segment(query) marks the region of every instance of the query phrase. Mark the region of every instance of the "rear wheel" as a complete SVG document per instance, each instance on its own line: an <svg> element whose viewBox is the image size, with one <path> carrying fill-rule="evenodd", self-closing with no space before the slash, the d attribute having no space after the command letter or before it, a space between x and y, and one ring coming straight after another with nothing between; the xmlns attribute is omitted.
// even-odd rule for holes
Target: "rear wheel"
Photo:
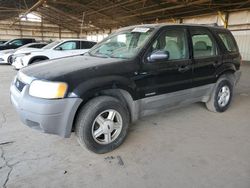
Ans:
<svg viewBox="0 0 250 188"><path fill-rule="evenodd" d="M76 133L78 140L81 145L86 146L90 150L96 153L105 153L113 150L122 144L127 134L129 122L129 114L127 109L120 101L115 98L107 96L102 96L93 99L86 104L80 111L76 120Z"/></svg>
<svg viewBox="0 0 250 188"><path fill-rule="evenodd" d="M234 85L231 79L227 79L227 77L222 77L224 78L219 79L214 90L211 95L210 99L206 104L207 108L211 111L216 112L223 112L228 109L229 105L230 106L233 95L233 89Z"/></svg>

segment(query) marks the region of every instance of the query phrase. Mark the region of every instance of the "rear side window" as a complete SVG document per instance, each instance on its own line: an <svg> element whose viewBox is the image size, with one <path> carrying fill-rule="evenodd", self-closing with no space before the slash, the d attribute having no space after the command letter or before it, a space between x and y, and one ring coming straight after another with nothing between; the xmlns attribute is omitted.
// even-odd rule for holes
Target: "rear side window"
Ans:
<svg viewBox="0 0 250 188"><path fill-rule="evenodd" d="M93 47L96 43L95 42L81 41L81 49L89 49Z"/></svg>
<svg viewBox="0 0 250 188"><path fill-rule="evenodd" d="M227 50L227 51L232 52L237 52L237 50L238 52L237 47L232 35L228 33L218 33L218 34L224 45Z"/></svg>
<svg viewBox="0 0 250 188"><path fill-rule="evenodd" d="M45 46L47 44L32 44L34 45L30 45L29 47L34 48L41 48Z"/></svg>
<svg viewBox="0 0 250 188"><path fill-rule="evenodd" d="M196 30L191 30L192 39L193 51L194 58L198 58L209 57L217 55L216 45L214 40L213 39L211 35L207 30L203 29L194 29Z"/></svg>

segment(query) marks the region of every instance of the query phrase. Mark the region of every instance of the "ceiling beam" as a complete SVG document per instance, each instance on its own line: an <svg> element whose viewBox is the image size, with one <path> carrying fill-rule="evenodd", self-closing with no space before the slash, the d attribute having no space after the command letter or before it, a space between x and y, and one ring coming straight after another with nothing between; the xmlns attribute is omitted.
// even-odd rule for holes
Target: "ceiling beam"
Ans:
<svg viewBox="0 0 250 188"><path fill-rule="evenodd" d="M141 12L134 14L121 17L118 18L120 19L124 19L131 18L137 16L141 16L145 15L152 14L160 12L164 12L164 11L176 9L185 7L189 6L203 3L210 2L210 0L198 0L196 1L195 1L183 4L167 7L159 9L152 10L144 12Z"/></svg>
<svg viewBox="0 0 250 188"><path fill-rule="evenodd" d="M25 12L24 11L23 15L27 16L26 15L35 10L45 2L47 0L40 0L36 3L30 8ZM13 22L10 26L11 27L12 26L22 18L17 17L19 18Z"/></svg>

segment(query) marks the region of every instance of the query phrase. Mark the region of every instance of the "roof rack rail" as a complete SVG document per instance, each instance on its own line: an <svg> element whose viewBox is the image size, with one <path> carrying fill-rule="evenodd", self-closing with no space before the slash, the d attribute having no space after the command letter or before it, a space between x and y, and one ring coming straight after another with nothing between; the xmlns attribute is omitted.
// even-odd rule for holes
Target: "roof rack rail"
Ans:
<svg viewBox="0 0 250 188"><path fill-rule="evenodd" d="M220 26L216 23L212 23L210 24L202 24L200 25L208 26L219 27L223 27L221 26Z"/></svg>

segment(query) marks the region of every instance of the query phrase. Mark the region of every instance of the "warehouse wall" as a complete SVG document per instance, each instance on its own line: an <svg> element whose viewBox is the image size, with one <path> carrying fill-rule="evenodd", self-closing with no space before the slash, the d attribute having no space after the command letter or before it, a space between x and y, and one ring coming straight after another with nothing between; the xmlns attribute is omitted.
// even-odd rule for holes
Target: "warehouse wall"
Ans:
<svg viewBox="0 0 250 188"><path fill-rule="evenodd" d="M231 13L229 17L229 27L228 27L232 32L238 44L242 57L243 60L250 61L250 11L242 11L244 12L239 12Z"/></svg>
<svg viewBox="0 0 250 188"><path fill-rule="evenodd" d="M61 38L77 38L79 37L77 33L61 28L59 26L51 24L47 22L37 22L21 21L14 24L16 25L11 26L13 22L14 21L0 21L0 39L11 39L19 37L33 37L37 39L37 40L46 41L53 40ZM85 37L87 36L83 36L81 37Z"/></svg>

